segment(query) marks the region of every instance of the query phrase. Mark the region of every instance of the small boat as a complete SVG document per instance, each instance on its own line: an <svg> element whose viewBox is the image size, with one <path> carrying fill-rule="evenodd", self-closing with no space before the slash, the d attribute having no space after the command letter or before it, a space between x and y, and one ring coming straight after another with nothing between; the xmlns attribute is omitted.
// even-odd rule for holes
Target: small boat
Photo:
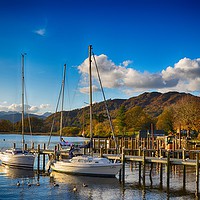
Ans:
<svg viewBox="0 0 200 200"><path fill-rule="evenodd" d="M2 152L0 152L0 159L2 163L2 164L7 165L14 167L23 168L33 168L34 165L35 155L32 154L26 151L25 150L24 130L24 58L25 54L22 54L22 148L15 148L7 149L6 151Z"/></svg>
<svg viewBox="0 0 200 200"><path fill-rule="evenodd" d="M115 162L113 164L109 159L101 157L97 157L93 155L92 128L92 91L91 64L91 51L92 47L93 46L89 45L89 59L90 89L90 127L91 125L90 132L90 143L89 141L90 147L89 145L91 155L82 155L74 156L70 153L74 153L72 148L69 153L70 155L70 159L53 160L50 164L50 168L55 171L60 172L79 175L93 176L104 177L115 177L115 176L120 170L123 164Z"/></svg>
<svg viewBox="0 0 200 200"><path fill-rule="evenodd" d="M51 169L55 171L67 173L71 174L82 175L90 176L107 177L115 177L115 176L119 171L121 168L121 163L113 163L106 158L101 157L97 157L85 155L81 155L83 156L79 156L73 157L74 158L68 160L68 159L57 161L53 163L52 162Z"/></svg>
<svg viewBox="0 0 200 200"><path fill-rule="evenodd" d="M10 148L12 149L8 149L4 152L1 152L0 155L0 159L3 165L6 165L14 167L25 168L33 168L35 157L32 153L31 155L30 153L19 148Z"/></svg>

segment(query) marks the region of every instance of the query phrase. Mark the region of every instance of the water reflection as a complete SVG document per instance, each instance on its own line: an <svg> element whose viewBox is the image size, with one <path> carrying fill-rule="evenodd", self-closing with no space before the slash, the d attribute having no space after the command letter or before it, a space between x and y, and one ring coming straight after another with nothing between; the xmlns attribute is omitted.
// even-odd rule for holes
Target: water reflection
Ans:
<svg viewBox="0 0 200 200"><path fill-rule="evenodd" d="M113 195L114 192L119 198L115 198L117 199L121 199L121 191L118 189L122 187L121 186L118 179L116 178L107 178L95 177L81 176L77 176L61 173L60 173L53 171L50 175L50 180L51 184L55 183L59 184L59 187L63 187L67 188L69 194L72 199L76 198L81 199L109 199L108 197L114 196ZM73 191L75 186L77 190Z"/></svg>
<svg viewBox="0 0 200 200"><path fill-rule="evenodd" d="M34 171L30 169L25 169L13 168L8 166L0 165L0 173L3 174L9 178L14 178L12 179L21 178L33 178L34 176Z"/></svg>

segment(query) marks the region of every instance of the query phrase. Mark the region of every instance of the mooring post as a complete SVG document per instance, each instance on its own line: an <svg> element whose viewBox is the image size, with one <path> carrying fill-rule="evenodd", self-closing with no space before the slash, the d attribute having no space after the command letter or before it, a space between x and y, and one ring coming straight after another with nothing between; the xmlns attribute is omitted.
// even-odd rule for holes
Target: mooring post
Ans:
<svg viewBox="0 0 200 200"><path fill-rule="evenodd" d="M146 152L144 148L143 150L143 186L145 186L145 171L146 163L145 156Z"/></svg>
<svg viewBox="0 0 200 200"><path fill-rule="evenodd" d="M103 157L103 147L101 145L100 150L100 157Z"/></svg>
<svg viewBox="0 0 200 200"><path fill-rule="evenodd" d="M34 149L34 142L32 142L31 150L32 149Z"/></svg>
<svg viewBox="0 0 200 200"><path fill-rule="evenodd" d="M164 164L160 163L160 186L162 189L163 181L163 165Z"/></svg>
<svg viewBox="0 0 200 200"><path fill-rule="evenodd" d="M57 146L55 144L54 151L54 159L57 159L57 155L56 157L57 153Z"/></svg>
<svg viewBox="0 0 200 200"><path fill-rule="evenodd" d="M39 174L40 168L40 144L38 144L37 153L38 151L38 157L37 170Z"/></svg>
<svg viewBox="0 0 200 200"><path fill-rule="evenodd" d="M25 144L25 148L23 149L27 150L28 148L27 149L27 144Z"/></svg>
<svg viewBox="0 0 200 200"><path fill-rule="evenodd" d="M121 160L122 164L122 182L124 185L125 181L125 147L123 147L122 150L122 158L121 156L122 162Z"/></svg>
<svg viewBox="0 0 200 200"><path fill-rule="evenodd" d="M197 152L196 157L196 195L198 198L199 184L199 155Z"/></svg>
<svg viewBox="0 0 200 200"><path fill-rule="evenodd" d="M185 191L186 181L186 165L183 165L183 188Z"/></svg>
<svg viewBox="0 0 200 200"><path fill-rule="evenodd" d="M170 187L169 183L170 185L170 153L171 152L167 151L167 190L169 190L169 185Z"/></svg>
<svg viewBox="0 0 200 200"><path fill-rule="evenodd" d="M43 172L45 172L45 153L43 151ZM46 148L46 144L44 142L43 146L43 150L47 149Z"/></svg>
<svg viewBox="0 0 200 200"><path fill-rule="evenodd" d="M13 143L13 147L15 150L16 146L16 143Z"/></svg>

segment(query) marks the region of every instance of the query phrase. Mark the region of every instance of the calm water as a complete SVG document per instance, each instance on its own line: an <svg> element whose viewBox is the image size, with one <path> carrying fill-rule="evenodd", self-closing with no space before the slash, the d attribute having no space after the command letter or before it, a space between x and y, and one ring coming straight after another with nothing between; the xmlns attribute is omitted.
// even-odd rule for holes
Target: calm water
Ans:
<svg viewBox="0 0 200 200"><path fill-rule="evenodd" d="M128 163L126 166L126 174L125 185L119 184L118 177L114 178L98 178L92 177L74 176L53 172L48 176L39 176L33 171L14 169L4 167L0 165L0 200L6 199L10 200L15 199L19 200L34 199L40 199L44 200L47 199L51 200L59 199L82 200L136 200L140 200L152 199L156 200L165 199L179 199L183 200L190 199L195 199L195 172L193 168L187 168L188 172L186 178L187 181L185 190L183 190L182 183L183 178L182 174L183 172L181 167L173 168L173 172L171 174L169 193L166 189L166 185L165 170L163 174L163 187L160 188L158 168L155 165L152 172L152 180L149 176L149 170L146 170L146 186L144 187L138 183L138 165L133 165L133 171L130 171ZM13 146L14 141L20 148L21 136L19 135L8 135L0 134L0 149L2 150ZM29 147L32 141L36 144L40 144L47 143L49 138L48 136L26 136L25 139ZM84 141L84 138L64 138L71 142ZM60 138L53 136L51 142L53 148L59 139ZM76 185L77 191L73 193L73 187ZM55 187L52 183L56 182L59 186ZM83 183L86 183L88 187L82 187ZM39 180L40 186L36 186ZM19 180L20 186L16 185ZM30 181L31 187L27 186Z"/></svg>

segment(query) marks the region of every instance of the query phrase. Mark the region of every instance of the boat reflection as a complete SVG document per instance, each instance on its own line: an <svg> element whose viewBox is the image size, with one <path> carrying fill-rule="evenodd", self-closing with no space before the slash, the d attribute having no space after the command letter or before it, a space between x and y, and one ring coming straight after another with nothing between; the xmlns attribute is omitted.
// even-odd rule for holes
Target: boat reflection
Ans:
<svg viewBox="0 0 200 200"><path fill-rule="evenodd" d="M4 165L0 165L0 173L3 174L9 178L29 178L34 177L34 171L31 169L24 169L14 168Z"/></svg>
<svg viewBox="0 0 200 200"><path fill-rule="evenodd" d="M62 183L66 183L72 185L80 185L84 184L92 186L91 185L95 186L94 185L98 186L103 185L101 186L107 187L109 184L109 188L112 184L113 187L119 187L120 183L118 179L116 178L108 178L98 177L82 176L68 175L70 174L61 173L53 171L52 171L50 175L51 180L55 182Z"/></svg>

